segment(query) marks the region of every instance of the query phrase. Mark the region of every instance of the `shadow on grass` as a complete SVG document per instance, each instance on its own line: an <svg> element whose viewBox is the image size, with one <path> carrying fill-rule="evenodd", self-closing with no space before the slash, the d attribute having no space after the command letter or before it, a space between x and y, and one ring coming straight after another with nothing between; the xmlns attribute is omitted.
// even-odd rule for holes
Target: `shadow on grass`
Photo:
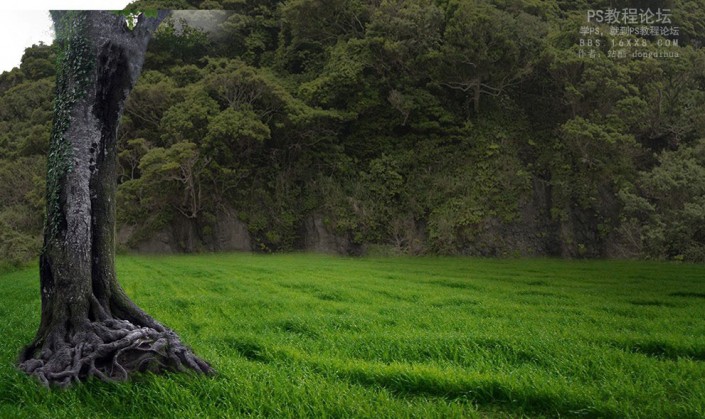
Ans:
<svg viewBox="0 0 705 419"><path fill-rule="evenodd" d="M449 288L458 289L481 290L479 286L464 281L448 279L443 279L441 280L427 281L426 284L436 285Z"/></svg>
<svg viewBox="0 0 705 419"><path fill-rule="evenodd" d="M696 298L700 298L705 299L705 293L695 292L674 292L669 294L669 296L677 297Z"/></svg>
<svg viewBox="0 0 705 419"><path fill-rule="evenodd" d="M277 327L282 331L291 334L297 335L303 337L314 339L319 338L319 333L315 330L307 325L304 320L298 319L289 319L277 323Z"/></svg>
<svg viewBox="0 0 705 419"><path fill-rule="evenodd" d="M465 402L492 409L498 408L506 413L510 412L522 415L545 415L551 417L576 417L580 416L597 417L618 417L619 413L608 408L594 406L594 401L558 392L545 392L538 388L515 386L492 377L480 375L475 377L455 375L451 372L447 373L429 368L397 365L365 364L359 366L341 365L335 362L315 362L309 363L317 372L369 388L385 389L397 397L407 397L440 398L453 402Z"/></svg>
<svg viewBox="0 0 705 419"><path fill-rule="evenodd" d="M551 367L544 355L533 350L529 349L525 349L520 345L498 339L491 339L487 338L483 339L474 339L470 345L490 353L497 357L501 357L505 362L518 366L528 364L544 367Z"/></svg>
<svg viewBox="0 0 705 419"><path fill-rule="evenodd" d="M431 306L445 308L461 308L478 306L481 303L477 300L468 298L458 297L453 298L448 298L440 301L436 301L430 304Z"/></svg>
<svg viewBox="0 0 705 419"><path fill-rule="evenodd" d="M239 355L250 361L257 362L267 363L272 361L272 356L267 350L265 346L252 339L230 337L223 340L225 345L230 348L235 350Z"/></svg>
<svg viewBox="0 0 705 419"><path fill-rule="evenodd" d="M323 292L320 292L315 295L318 299L325 301L342 302L348 301L349 297L341 292L333 291L327 291Z"/></svg>
<svg viewBox="0 0 705 419"><path fill-rule="evenodd" d="M705 361L705 347L688 347L678 346L666 341L654 340L647 340L643 341L613 342L613 346L617 347L628 352L639 354L663 360L676 360L685 358L697 361Z"/></svg>
<svg viewBox="0 0 705 419"><path fill-rule="evenodd" d="M527 285L532 286L548 286L549 284L548 282L540 280L536 280L538 281L532 281L527 283Z"/></svg>
<svg viewBox="0 0 705 419"><path fill-rule="evenodd" d="M571 298L567 296L555 293L546 291L529 290L527 291L521 291L517 292L517 295L522 296L550 297L560 299L564 299L566 300Z"/></svg>
<svg viewBox="0 0 705 419"><path fill-rule="evenodd" d="M632 300L628 302L633 305L640 306L644 306L665 307L675 307L676 305L672 303L659 300Z"/></svg>

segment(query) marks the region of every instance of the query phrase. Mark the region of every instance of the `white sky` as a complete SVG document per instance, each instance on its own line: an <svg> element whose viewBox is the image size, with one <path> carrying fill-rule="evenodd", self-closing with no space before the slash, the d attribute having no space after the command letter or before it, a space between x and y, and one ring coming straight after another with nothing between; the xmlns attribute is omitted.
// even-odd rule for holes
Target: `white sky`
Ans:
<svg viewBox="0 0 705 419"><path fill-rule="evenodd" d="M132 0L60 0L56 1L38 0L21 0L20 2L8 1L0 1L0 73L10 70L14 67L19 66L25 48L42 41L48 44L52 43L53 37L52 25L48 10L90 10L94 9L115 10L123 9Z"/></svg>

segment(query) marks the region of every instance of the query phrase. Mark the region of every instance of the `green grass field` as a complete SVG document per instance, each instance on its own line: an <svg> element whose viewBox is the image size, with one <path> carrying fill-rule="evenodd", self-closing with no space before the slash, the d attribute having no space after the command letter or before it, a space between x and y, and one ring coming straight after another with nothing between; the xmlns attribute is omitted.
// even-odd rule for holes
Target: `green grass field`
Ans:
<svg viewBox="0 0 705 419"><path fill-rule="evenodd" d="M604 261L498 260L455 258L339 258L304 254L267 256L227 254L165 257L120 257L117 266L123 286L139 305L173 329L219 372L214 378L182 374L136 377L129 383L113 384L94 382L60 391L48 391L13 367L19 349L31 339L37 325L40 304L36 269L0 274L0 417L242 417L559 417L705 417L705 265Z"/></svg>

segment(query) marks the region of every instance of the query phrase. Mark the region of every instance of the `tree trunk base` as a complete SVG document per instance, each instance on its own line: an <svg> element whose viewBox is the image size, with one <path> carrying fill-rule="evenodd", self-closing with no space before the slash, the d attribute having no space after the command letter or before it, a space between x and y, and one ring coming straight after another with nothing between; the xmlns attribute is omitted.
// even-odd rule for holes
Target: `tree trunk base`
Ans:
<svg viewBox="0 0 705 419"><path fill-rule="evenodd" d="M167 329L160 331L150 327L140 327L126 320L110 319L102 321L85 322L70 333L60 330L54 330L41 342L35 342L26 348L21 355L19 366L21 370L36 377L47 387L54 385L62 387L94 377L107 381L124 381L134 372L194 371L198 373L213 374L213 369L182 343L176 333Z"/></svg>

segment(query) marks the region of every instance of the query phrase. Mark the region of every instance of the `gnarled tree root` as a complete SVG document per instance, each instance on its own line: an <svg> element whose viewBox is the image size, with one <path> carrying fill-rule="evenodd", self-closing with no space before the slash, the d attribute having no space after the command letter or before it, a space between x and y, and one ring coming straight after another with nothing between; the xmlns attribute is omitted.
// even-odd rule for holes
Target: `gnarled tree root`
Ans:
<svg viewBox="0 0 705 419"><path fill-rule="evenodd" d="M78 327L73 327L73 332L53 331L41 342L36 342L25 349L19 359L19 369L38 378L46 386L57 385L64 388L75 382L83 381L92 376L105 381L120 381L128 379L129 375L134 372L194 371L198 373L213 374L213 370L206 362L196 357L192 351L184 345L173 331L166 329L161 331L148 327L139 327L126 320L109 319L103 321L87 322Z"/></svg>

